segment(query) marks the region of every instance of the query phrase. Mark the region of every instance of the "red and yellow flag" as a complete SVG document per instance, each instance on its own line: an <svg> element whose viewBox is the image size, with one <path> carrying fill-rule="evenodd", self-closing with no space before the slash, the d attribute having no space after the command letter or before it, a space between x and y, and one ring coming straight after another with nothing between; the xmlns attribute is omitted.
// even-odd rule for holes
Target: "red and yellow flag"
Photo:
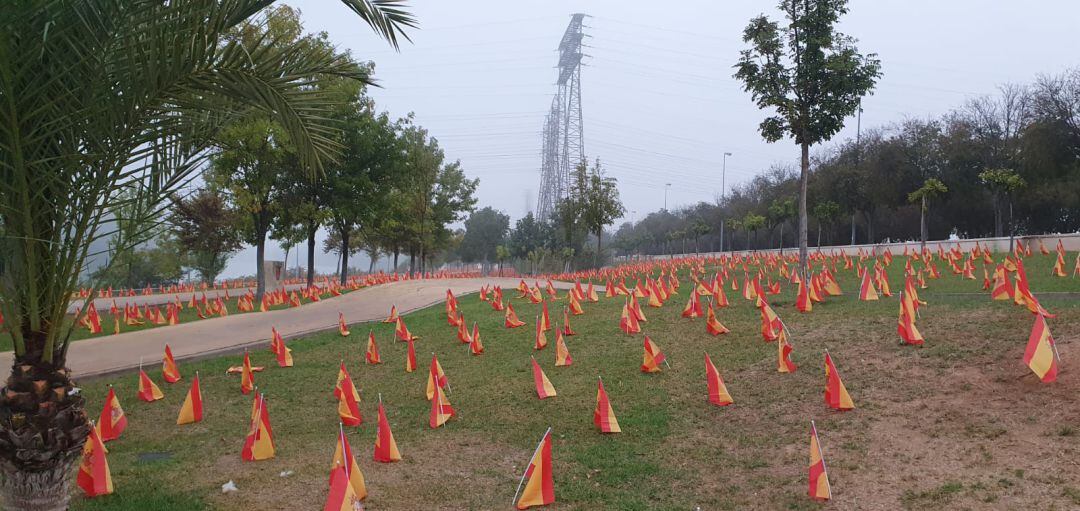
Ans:
<svg viewBox="0 0 1080 511"><path fill-rule="evenodd" d="M123 410L112 386L110 385L104 407L99 418L98 427L102 441L108 441L117 439L127 426L127 420Z"/></svg>
<svg viewBox="0 0 1080 511"><path fill-rule="evenodd" d="M416 340L419 338L412 334L408 329L403 319L399 316L396 320L395 336L401 341L406 342L410 340Z"/></svg>
<svg viewBox="0 0 1080 511"><path fill-rule="evenodd" d="M477 323L474 322L472 333L470 337L470 352L474 355L481 355L484 351L484 347L481 338Z"/></svg>
<svg viewBox="0 0 1080 511"><path fill-rule="evenodd" d="M430 428L435 429L446 423L451 417L455 415L455 412L442 389L438 386L434 386L434 395L432 401L429 423Z"/></svg>
<svg viewBox="0 0 1080 511"><path fill-rule="evenodd" d="M598 388L593 420L595 425L599 428L602 433L621 433L617 419L610 404L607 394L603 385L602 380L598 380Z"/></svg>
<svg viewBox="0 0 1080 511"><path fill-rule="evenodd" d="M358 509L363 509L350 481L349 475L345 468L340 466L333 469L331 473L331 480L330 489L326 504L324 506L323 511L354 511Z"/></svg>
<svg viewBox="0 0 1080 511"><path fill-rule="evenodd" d="M643 361L640 367L641 371L647 373L653 373L661 371L660 365L666 361L666 357L655 343L654 343L647 334L644 338Z"/></svg>
<svg viewBox="0 0 1080 511"><path fill-rule="evenodd" d="M808 292L808 287L806 281L809 279L804 279L799 282L796 300L796 307L800 312L805 313L812 311L813 305Z"/></svg>
<svg viewBox="0 0 1080 511"><path fill-rule="evenodd" d="M711 360L707 353L705 355L706 374L708 393L708 399L709 403L719 406L726 406L732 404L733 400L728 392L724 383L717 369Z"/></svg>
<svg viewBox="0 0 1080 511"><path fill-rule="evenodd" d="M506 305L504 319L504 326L507 328L516 328L524 325L524 321L520 321L513 308L512 304L508 302Z"/></svg>
<svg viewBox="0 0 1080 511"><path fill-rule="evenodd" d="M448 380L435 354L433 352L428 376L426 390L426 395L428 400L432 400L435 395L435 388L446 388L448 385Z"/></svg>
<svg viewBox="0 0 1080 511"><path fill-rule="evenodd" d="M831 497L831 489L815 425L811 420L810 451L809 474L809 496L814 499L819 500L829 500Z"/></svg>
<svg viewBox="0 0 1080 511"><path fill-rule="evenodd" d="M396 305L392 305L390 312L388 317L381 322L384 323L395 323L398 318L398 314L396 309Z"/></svg>
<svg viewBox="0 0 1080 511"><path fill-rule="evenodd" d="M151 402L162 399L164 396L162 392L157 386L142 369L140 369L139 378L139 388L138 395L140 399L147 402Z"/></svg>
<svg viewBox="0 0 1080 511"><path fill-rule="evenodd" d="M111 475L106 457L107 451L96 429L92 426L83 449L83 457L77 477L77 484L83 490L87 497L93 497L111 494L114 490Z"/></svg>
<svg viewBox="0 0 1080 511"><path fill-rule="evenodd" d="M859 299L863 301L874 301L878 300L878 295L871 281L870 270L865 270L862 275L862 280L860 284Z"/></svg>
<svg viewBox="0 0 1080 511"><path fill-rule="evenodd" d="M778 343L778 372L783 373L792 373L796 371L797 367L790 358L793 349L791 345L788 341L786 330L782 328L781 329L777 337Z"/></svg>
<svg viewBox="0 0 1080 511"><path fill-rule="evenodd" d="M624 304L620 319L620 329L627 334L633 334L641 331L639 322L630 307L628 302L624 302Z"/></svg>
<svg viewBox="0 0 1080 511"><path fill-rule="evenodd" d="M548 343L545 332L548 328L544 328L544 322L542 321L542 317L538 316L536 320L534 343L534 350L541 350L546 347Z"/></svg>
<svg viewBox="0 0 1080 511"><path fill-rule="evenodd" d="M567 366L572 365L573 361L564 340L562 333L556 329L556 354L555 352L556 357L555 366Z"/></svg>
<svg viewBox="0 0 1080 511"><path fill-rule="evenodd" d="M177 421L177 425L193 423L202 421L203 417L203 403L201 389L198 374L197 372L180 410Z"/></svg>
<svg viewBox="0 0 1080 511"><path fill-rule="evenodd" d="M339 434L331 464L332 469L331 482L333 486L333 481L334 471L339 467L344 469L345 475L354 494L357 500L362 500L366 498L367 494L366 484L363 474L356 461L344 432L343 428L339 427Z"/></svg>
<svg viewBox="0 0 1080 511"><path fill-rule="evenodd" d="M551 429L549 428L542 439L531 459L527 469L519 483L520 498L516 499L515 505L517 509L522 510L535 506L549 505L555 501L553 486L552 469L552 454ZM520 490L524 482L524 491Z"/></svg>
<svg viewBox="0 0 1080 511"><path fill-rule="evenodd" d="M378 348L375 339L373 332L369 330L369 335L365 357L368 364L376 365L382 363Z"/></svg>
<svg viewBox="0 0 1080 511"><path fill-rule="evenodd" d="M410 337L407 341L406 373L410 373L416 370L417 366L417 362L414 344L414 340Z"/></svg>
<svg viewBox="0 0 1080 511"><path fill-rule="evenodd" d="M181 375L173 356L170 346L166 343L164 352L162 374L164 380L168 383L175 383L181 379Z"/></svg>
<svg viewBox="0 0 1080 511"><path fill-rule="evenodd" d="M249 355L247 351L245 351L242 367L241 376L241 390L244 395L251 393L254 388L254 378Z"/></svg>
<svg viewBox="0 0 1080 511"><path fill-rule="evenodd" d="M825 357L825 372L826 378L825 397L825 401L828 406L833 409L844 411L850 410L856 408L852 400L845 387L829 353L826 350Z"/></svg>
<svg viewBox="0 0 1080 511"><path fill-rule="evenodd" d="M343 313L339 312L339 332L341 336L345 337L349 336L350 332L347 327L343 314Z"/></svg>
<svg viewBox="0 0 1080 511"><path fill-rule="evenodd" d="M359 426L363 421L361 413L359 409L360 396L342 360L339 370L337 382L335 386L334 393L338 400L338 411L339 417L342 423L348 426Z"/></svg>
<svg viewBox="0 0 1080 511"><path fill-rule="evenodd" d="M706 312L706 329L708 333L714 336L727 333L731 330L719 322L716 316L712 301L710 299L710 302Z"/></svg>
<svg viewBox="0 0 1080 511"><path fill-rule="evenodd" d="M1044 316L1037 313L1023 357L1024 362L1045 384L1056 381L1059 360L1054 340L1045 321Z"/></svg>
<svg viewBox="0 0 1080 511"><path fill-rule="evenodd" d="M901 296L897 330L904 343L910 345L920 345L924 344L924 338L915 325L915 312L918 306L913 296L908 292L902 292Z"/></svg>
<svg viewBox="0 0 1080 511"><path fill-rule="evenodd" d="M374 452L374 461L387 463L401 460L401 455L388 422L383 404L380 395L380 400L378 406L378 420L376 430L376 438Z"/></svg>
<svg viewBox="0 0 1080 511"><path fill-rule="evenodd" d="M284 340L274 327L272 327L271 352L275 354L276 360L280 367L293 367L293 360L291 354L291 349L285 346Z"/></svg>
<svg viewBox="0 0 1080 511"><path fill-rule="evenodd" d="M556 391L548 378L534 358L531 358L532 370L535 388L539 399L547 399L545 398L556 396Z"/></svg>
<svg viewBox="0 0 1080 511"><path fill-rule="evenodd" d="M256 397L251 423L242 450L242 460L247 461L255 461L273 458L275 450L269 423L269 417L264 397L260 395Z"/></svg>

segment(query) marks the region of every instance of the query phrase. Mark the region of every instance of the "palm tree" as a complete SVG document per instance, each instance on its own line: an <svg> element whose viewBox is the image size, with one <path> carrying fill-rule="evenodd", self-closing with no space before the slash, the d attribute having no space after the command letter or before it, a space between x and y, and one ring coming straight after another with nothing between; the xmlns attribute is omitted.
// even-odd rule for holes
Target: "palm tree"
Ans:
<svg viewBox="0 0 1080 511"><path fill-rule="evenodd" d="M66 510L73 463L78 459L89 428L84 402L65 368L71 328L64 319L94 240L110 238L120 247L140 242L140 230L116 229L117 224L152 225L166 206L165 197L194 178L220 130L233 120L257 111L277 121L295 144L303 167L314 175L337 153L336 132L321 116L329 100L314 87L324 76L368 82L368 76L350 58L318 45L288 44L271 37L237 37L241 30L262 32L260 13L275 0L186 0L182 2L114 0L23 0L0 3L0 215L0 306L13 337L15 356L12 372L0 394L0 491L4 510ZM394 46L415 21L398 0L342 0L344 4ZM119 204L125 204L131 218L113 218L107 214Z"/></svg>

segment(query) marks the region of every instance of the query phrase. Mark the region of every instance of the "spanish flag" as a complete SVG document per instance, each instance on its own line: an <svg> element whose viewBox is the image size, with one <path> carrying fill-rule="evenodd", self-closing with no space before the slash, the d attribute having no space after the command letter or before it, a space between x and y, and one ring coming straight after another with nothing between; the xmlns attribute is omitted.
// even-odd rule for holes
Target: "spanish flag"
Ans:
<svg viewBox="0 0 1080 511"><path fill-rule="evenodd" d="M568 308L564 308L563 326L561 331L563 335L568 336L573 336L577 334L572 328L570 324L570 317Z"/></svg>
<svg viewBox="0 0 1080 511"><path fill-rule="evenodd" d="M1044 316L1036 313L1035 320L1024 354L1023 360L1042 382L1047 383L1056 381L1058 370L1058 358L1055 342L1046 324Z"/></svg>
<svg viewBox="0 0 1080 511"><path fill-rule="evenodd" d="M902 292L901 296L897 331L906 345L920 345L924 344L924 338L915 325L915 311L917 307L917 303L909 292Z"/></svg>
<svg viewBox="0 0 1080 511"><path fill-rule="evenodd" d="M202 421L203 415L203 403L201 389L197 371L192 383L191 387L180 410L177 421L177 425L193 423Z"/></svg>
<svg viewBox="0 0 1080 511"><path fill-rule="evenodd" d="M257 461L272 458L275 450L269 424L269 417L265 402L265 396L256 396L255 408L248 433L242 451L242 460L247 461Z"/></svg>
<svg viewBox="0 0 1080 511"><path fill-rule="evenodd" d="M168 383L175 383L181 379L181 375L175 362L170 346L166 343L164 352L162 374L164 380Z"/></svg>
<svg viewBox="0 0 1080 511"><path fill-rule="evenodd" d="M345 337L349 336L350 332L347 328L343 313L339 312L339 332L341 336Z"/></svg>
<svg viewBox="0 0 1080 511"><path fill-rule="evenodd" d="M542 302L541 316L542 322L542 330L545 332L550 331L552 327L549 315L547 302L546 300Z"/></svg>
<svg viewBox="0 0 1080 511"><path fill-rule="evenodd" d="M358 509L363 509L350 481L350 475L344 467L338 466L331 471L331 478L330 491L325 505L322 511L354 511Z"/></svg>
<svg viewBox="0 0 1080 511"><path fill-rule="evenodd" d="M717 369L706 352L705 357L706 373L708 392L708 399L709 403L719 406L726 406L732 404L733 400L728 392L724 383Z"/></svg>
<svg viewBox="0 0 1080 511"><path fill-rule="evenodd" d="M617 420L610 403L601 379L598 379L598 388L593 420L595 425L599 428L602 433L622 433Z"/></svg>
<svg viewBox="0 0 1080 511"><path fill-rule="evenodd" d="M831 497L831 489L815 425L811 420L810 452L809 475L809 496L814 499L819 500L829 500Z"/></svg>
<svg viewBox="0 0 1080 511"><path fill-rule="evenodd" d="M532 370L535 387L538 396L540 400L550 397L557 396L556 392L552 384L534 358L531 358Z"/></svg>
<svg viewBox="0 0 1080 511"><path fill-rule="evenodd" d="M435 388L446 388L448 385L448 380L435 354L433 353L428 375L426 391L426 396L428 400L432 400L435 394Z"/></svg>
<svg viewBox="0 0 1080 511"><path fill-rule="evenodd" d="M343 427L339 426L339 434L332 460L332 466L331 487L333 484L333 471L339 467L344 468L345 474L351 488L357 500L362 500L366 498L367 494L365 479L354 457L347 439L345 435Z"/></svg>
<svg viewBox="0 0 1080 511"><path fill-rule="evenodd" d="M417 362L414 344L414 340L410 337L407 342L406 372L410 373L416 370L417 366Z"/></svg>
<svg viewBox="0 0 1080 511"><path fill-rule="evenodd" d="M433 430L446 423L455 413L445 394L439 386L434 386L434 396L433 396L429 421L429 425Z"/></svg>
<svg viewBox="0 0 1080 511"><path fill-rule="evenodd" d="M157 386L142 369L140 369L139 378L139 388L138 395L140 399L147 402L151 402L162 399L164 396L160 389Z"/></svg>
<svg viewBox="0 0 1080 511"><path fill-rule="evenodd" d="M111 494L114 490L111 475L106 457L107 451L95 427L91 426L88 437L83 448L83 457L77 477L77 484L83 490L87 497L93 497Z"/></svg>
<svg viewBox="0 0 1080 511"><path fill-rule="evenodd" d="M418 337L414 336L408 329L402 317L398 317L396 321L395 336L401 341L405 341L405 342L418 339Z"/></svg>
<svg viewBox="0 0 1080 511"><path fill-rule="evenodd" d="M375 339L373 331L369 330L369 334L366 353L365 356L367 363L374 365L382 363L381 359Z"/></svg>
<svg viewBox="0 0 1080 511"><path fill-rule="evenodd" d="M534 350L541 350L545 348L548 343L545 332L549 328L545 329L544 324L541 317L537 316L536 323L534 341Z"/></svg>
<svg viewBox="0 0 1080 511"><path fill-rule="evenodd" d="M632 334L640 332L640 326L638 321L631 309L628 302L624 302L619 324L622 331L627 334Z"/></svg>
<svg viewBox="0 0 1080 511"><path fill-rule="evenodd" d="M803 313L811 312L813 307L812 302L808 293L808 287L805 281L809 279L804 279L798 283L798 290L796 300L796 308Z"/></svg>
<svg viewBox="0 0 1080 511"><path fill-rule="evenodd" d="M555 366L567 366L572 365L573 361L564 340L563 334L556 329L556 357Z"/></svg>
<svg viewBox="0 0 1080 511"><path fill-rule="evenodd" d="M276 328L272 327L271 351L276 355L276 360L280 367L293 367L293 359L291 355L291 349L286 346L282 337L276 330Z"/></svg>
<svg viewBox="0 0 1080 511"><path fill-rule="evenodd" d="M388 317L381 322L383 323L395 323L398 318L398 314L396 308L396 304L392 306Z"/></svg>
<svg viewBox="0 0 1080 511"><path fill-rule="evenodd" d="M825 351L825 373L826 377L825 398L826 404L832 409L844 411L850 410L856 408L852 400L845 387L829 353Z"/></svg>
<svg viewBox="0 0 1080 511"><path fill-rule="evenodd" d="M104 407L99 418L98 427L100 431L100 435L103 442L117 439L126 427L127 423L126 417L112 386L110 385Z"/></svg>
<svg viewBox="0 0 1080 511"><path fill-rule="evenodd" d="M666 357L655 343L652 342L647 334L644 338L643 362L640 368L642 372L649 373L661 372L660 364L666 362Z"/></svg>
<svg viewBox="0 0 1080 511"><path fill-rule="evenodd" d="M249 356L248 352L245 351L242 368L241 377L241 388L242 394L247 395L254 389L254 378Z"/></svg>
<svg viewBox="0 0 1080 511"><path fill-rule="evenodd" d="M515 312L511 303L507 302L505 310L504 321L504 326L507 328L516 328L524 325L524 321L520 321Z"/></svg>
<svg viewBox="0 0 1080 511"><path fill-rule="evenodd" d="M870 275L870 271L863 271L859 294L859 299L863 301L874 301L878 300L878 295L871 281Z"/></svg>
<svg viewBox="0 0 1080 511"><path fill-rule="evenodd" d="M552 470L551 441L551 428L548 428L532 457L528 467L519 484L520 498L516 498L516 509L523 510L535 506L542 506L550 504L555 501L553 486ZM521 484L524 484L524 491L521 491Z"/></svg>
<svg viewBox="0 0 1080 511"><path fill-rule="evenodd" d="M709 334L716 336L722 334L728 333L729 329L717 320L712 301L710 301L706 314L706 329Z"/></svg>
<svg viewBox="0 0 1080 511"><path fill-rule="evenodd" d="M387 463L401 460L401 455L388 422L380 394L380 400L378 406L378 420L376 430L376 438L374 452L374 461Z"/></svg>
<svg viewBox="0 0 1080 511"><path fill-rule="evenodd" d="M334 393L338 400L338 411L341 422L349 426L359 426L363 421L361 413L359 409L360 396L342 360L339 370L337 382L335 386Z"/></svg>
<svg viewBox="0 0 1080 511"><path fill-rule="evenodd" d="M797 367L790 359L790 355L793 349L788 341L786 331L785 329L781 328L777 337L778 343L778 372L785 373L792 373L796 371Z"/></svg>
<svg viewBox="0 0 1080 511"><path fill-rule="evenodd" d="M478 324L474 321L473 329L472 334L470 337L470 352L474 355L481 355L484 351L484 347L482 343L480 333L478 329Z"/></svg>

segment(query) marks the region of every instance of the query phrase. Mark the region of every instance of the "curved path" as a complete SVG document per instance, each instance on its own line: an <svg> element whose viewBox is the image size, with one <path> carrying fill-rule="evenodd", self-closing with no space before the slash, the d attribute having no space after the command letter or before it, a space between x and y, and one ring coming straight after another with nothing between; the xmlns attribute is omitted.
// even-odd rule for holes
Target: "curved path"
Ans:
<svg viewBox="0 0 1080 511"><path fill-rule="evenodd" d="M485 284L499 285L508 291L516 287L520 278L469 278L461 279L403 281L369 287L300 307L257 313L241 314L73 342L69 348L68 365L76 378L105 375L139 367L140 358L153 367L160 363L165 344L169 344L176 360L202 358L238 351L247 347L267 345L272 325L287 339L337 328L339 311L349 324L385 319L392 304L403 314L442 302L448 288L456 295L476 292ZM12 365L13 352L0 353L0 368ZM556 288L565 289L571 287L569 283L555 282Z"/></svg>

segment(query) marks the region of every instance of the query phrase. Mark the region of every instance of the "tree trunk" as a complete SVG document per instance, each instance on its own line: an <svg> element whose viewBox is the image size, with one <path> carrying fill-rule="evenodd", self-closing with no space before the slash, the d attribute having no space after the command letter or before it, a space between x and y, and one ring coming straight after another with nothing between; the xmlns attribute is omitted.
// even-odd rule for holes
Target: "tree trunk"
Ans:
<svg viewBox="0 0 1080 511"><path fill-rule="evenodd" d="M996 192L992 197L992 201L994 212L994 236L999 238L1003 236L1003 230L1002 213L1000 205L1000 197Z"/></svg>
<svg viewBox="0 0 1080 511"><path fill-rule="evenodd" d="M926 204L926 197L923 197L921 201L920 229L921 245L920 251L924 252L928 237L928 232L926 220L927 207Z"/></svg>
<svg viewBox="0 0 1080 511"><path fill-rule="evenodd" d="M856 214L853 210L851 218L851 245L856 245Z"/></svg>
<svg viewBox="0 0 1080 511"><path fill-rule="evenodd" d="M261 303L266 290L265 279L265 270L264 266L265 258L265 233L259 237L256 246L256 256L257 260L256 277L256 292L255 299L256 303Z"/></svg>
<svg viewBox="0 0 1080 511"><path fill-rule="evenodd" d="M313 226L309 225L307 235L307 272L306 279L308 288L312 286L314 282L315 272L315 267L314 262L316 245L315 244L317 229L318 231L317 225Z"/></svg>
<svg viewBox="0 0 1080 511"><path fill-rule="evenodd" d="M341 239L342 243L341 252L341 268L340 272L339 283L343 286L345 286L348 275L348 265L350 233L348 228L341 229Z"/></svg>
<svg viewBox="0 0 1080 511"><path fill-rule="evenodd" d="M601 252L601 243L602 229L597 232L597 249L594 260L594 266L599 268L600 264L601 256L600 258Z"/></svg>
<svg viewBox="0 0 1080 511"><path fill-rule="evenodd" d="M822 223L819 219L817 242L816 244L819 249L821 247L822 229Z"/></svg>
<svg viewBox="0 0 1080 511"><path fill-rule="evenodd" d="M866 226L867 236L866 244L874 244L875 237L873 225L873 210L868 210L864 212L867 222Z"/></svg>
<svg viewBox="0 0 1080 511"><path fill-rule="evenodd" d="M70 479L74 474L72 468L81 457L81 451L90 430L82 396L75 391L66 368L55 369L51 364L17 359L14 364L4 392L0 397L0 416L5 417L0 423L0 493L3 509L14 511L65 511L70 497Z"/></svg>
<svg viewBox="0 0 1080 511"><path fill-rule="evenodd" d="M807 255L807 191L809 168L809 144L804 141L801 145L801 155L800 190L798 202L798 211L799 219L798 232L799 254L799 263L802 276L805 278L808 264Z"/></svg>
<svg viewBox="0 0 1080 511"><path fill-rule="evenodd" d="M784 226L782 222L780 225L779 247L779 253L782 258L783 256L783 249L784 247L783 242L783 238Z"/></svg>

